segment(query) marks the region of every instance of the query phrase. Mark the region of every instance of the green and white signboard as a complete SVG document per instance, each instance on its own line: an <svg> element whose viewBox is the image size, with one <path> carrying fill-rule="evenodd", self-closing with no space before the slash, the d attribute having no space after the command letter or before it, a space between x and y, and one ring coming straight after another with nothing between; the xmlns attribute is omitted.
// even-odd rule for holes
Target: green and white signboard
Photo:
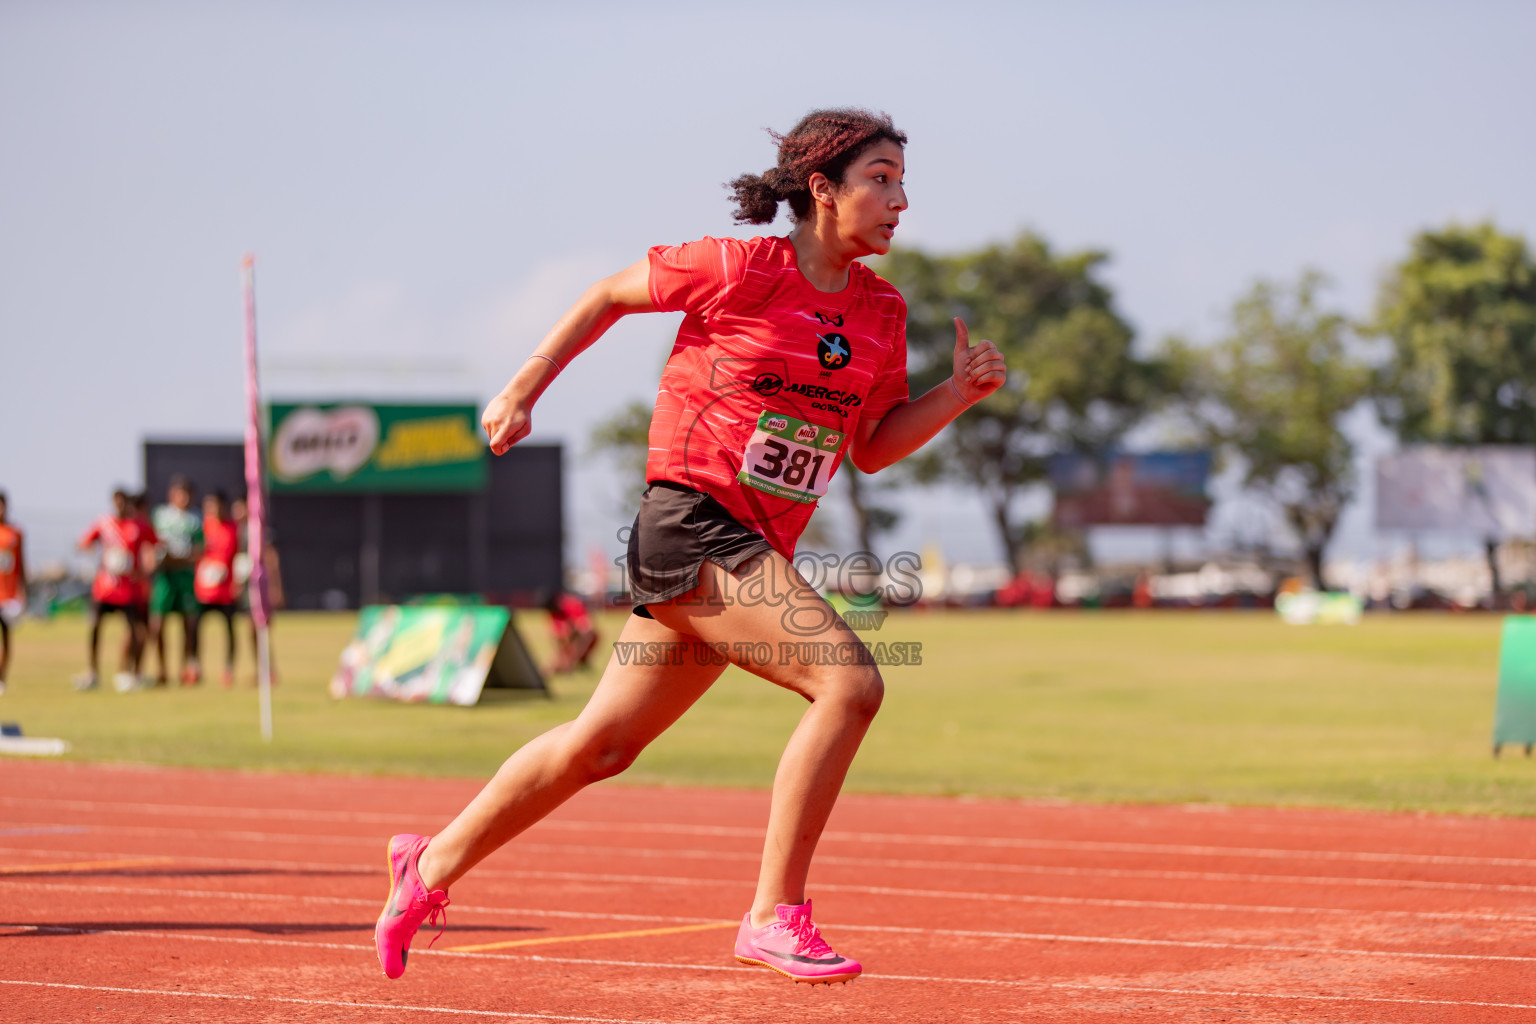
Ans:
<svg viewBox="0 0 1536 1024"><path fill-rule="evenodd" d="M479 491L487 481L487 447L478 428L477 409L472 405L388 405L360 403L271 404L269 411L268 468L272 491L293 493Z"/></svg>
<svg viewBox="0 0 1536 1024"><path fill-rule="evenodd" d="M469 706L477 703L484 687L546 691L544 680L528 653L506 607L479 606L368 606L361 610L355 636L342 653L330 686L332 697L368 697L412 702L445 703Z"/></svg>

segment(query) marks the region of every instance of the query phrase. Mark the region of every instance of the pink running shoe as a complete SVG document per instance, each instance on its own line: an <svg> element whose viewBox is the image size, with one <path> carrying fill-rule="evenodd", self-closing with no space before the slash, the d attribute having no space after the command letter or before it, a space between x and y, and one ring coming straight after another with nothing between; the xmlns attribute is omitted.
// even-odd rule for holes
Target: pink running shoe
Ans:
<svg viewBox="0 0 1536 1024"><path fill-rule="evenodd" d="M825 984L850 981L860 975L862 968L858 962L839 955L824 941L812 919L812 904L809 900L801 906L779 905L775 908L778 920L760 929L752 927L750 911L744 918L735 944L735 958L741 963L766 967L785 975L798 983Z"/></svg>
<svg viewBox="0 0 1536 1024"><path fill-rule="evenodd" d="M446 914L442 911L450 902L445 890L427 891L418 871L418 860L432 837L409 834L394 835L388 844L387 853L392 889L375 927L376 950L386 976L395 980L403 975L411 941L424 920L439 928L434 944L446 926Z"/></svg>

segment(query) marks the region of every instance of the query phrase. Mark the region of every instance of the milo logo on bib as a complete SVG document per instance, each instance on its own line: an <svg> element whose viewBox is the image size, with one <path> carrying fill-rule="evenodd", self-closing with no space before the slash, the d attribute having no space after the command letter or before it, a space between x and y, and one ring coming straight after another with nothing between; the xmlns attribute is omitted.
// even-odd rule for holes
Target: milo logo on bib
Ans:
<svg viewBox="0 0 1536 1024"><path fill-rule="evenodd" d="M738 482L776 496L802 502L814 502L826 493L835 459L843 436L841 432L783 414L764 411L745 448Z"/></svg>

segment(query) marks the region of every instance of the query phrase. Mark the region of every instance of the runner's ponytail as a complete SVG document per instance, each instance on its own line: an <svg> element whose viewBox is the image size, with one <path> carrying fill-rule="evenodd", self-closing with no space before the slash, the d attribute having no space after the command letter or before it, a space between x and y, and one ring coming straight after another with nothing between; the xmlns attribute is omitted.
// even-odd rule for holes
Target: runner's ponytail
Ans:
<svg viewBox="0 0 1536 1024"><path fill-rule="evenodd" d="M779 168L774 167L759 175L750 174L740 175L726 186L732 190L736 208L733 215L736 223L764 224L771 223L776 217L779 203L788 197L780 188L781 175Z"/></svg>
<svg viewBox="0 0 1536 1024"><path fill-rule="evenodd" d="M774 221L780 201L788 201L794 220L803 220L812 211L809 177L818 171L835 183L841 184L848 167L859 154L883 140L905 146L908 137L895 128L889 116L852 108L817 110L807 115L785 136L769 130L779 147L778 164L760 175L745 174L726 184L736 205L734 216L737 223L765 224Z"/></svg>

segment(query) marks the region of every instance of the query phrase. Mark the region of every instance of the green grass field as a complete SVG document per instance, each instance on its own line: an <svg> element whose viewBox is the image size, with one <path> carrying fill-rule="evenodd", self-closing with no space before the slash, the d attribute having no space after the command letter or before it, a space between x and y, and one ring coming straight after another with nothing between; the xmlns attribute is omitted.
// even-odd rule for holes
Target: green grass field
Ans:
<svg viewBox="0 0 1536 1024"><path fill-rule="evenodd" d="M1498 617L1415 614L1370 618L1357 627L1286 627L1269 613L1031 613L982 611L896 614L867 638L921 642L924 665L888 669L886 703L854 767L849 786L856 790L1089 800L1314 805L1526 815L1536 813L1536 763L1512 751L1495 761L1489 750L1499 631ZM486 776L515 748L547 727L575 716L596 682L596 672L555 680L554 699L496 695L472 709L330 699L326 682L355 621L351 615L289 614L278 620L274 642L282 680L274 699L275 741L261 743L248 661L236 688L73 693L69 677L82 666L85 626L80 618L25 624L15 631L10 691L0 699L0 720L20 722L28 735L66 737L77 759L310 771ZM799 698L733 668L623 779L643 783L766 786L802 706ZM544 650L544 616L525 613L519 621L537 656ZM210 628L204 658L219 663L223 639ZM606 640L616 634L623 616L602 618ZM104 650L115 652L120 632L109 632Z"/></svg>

